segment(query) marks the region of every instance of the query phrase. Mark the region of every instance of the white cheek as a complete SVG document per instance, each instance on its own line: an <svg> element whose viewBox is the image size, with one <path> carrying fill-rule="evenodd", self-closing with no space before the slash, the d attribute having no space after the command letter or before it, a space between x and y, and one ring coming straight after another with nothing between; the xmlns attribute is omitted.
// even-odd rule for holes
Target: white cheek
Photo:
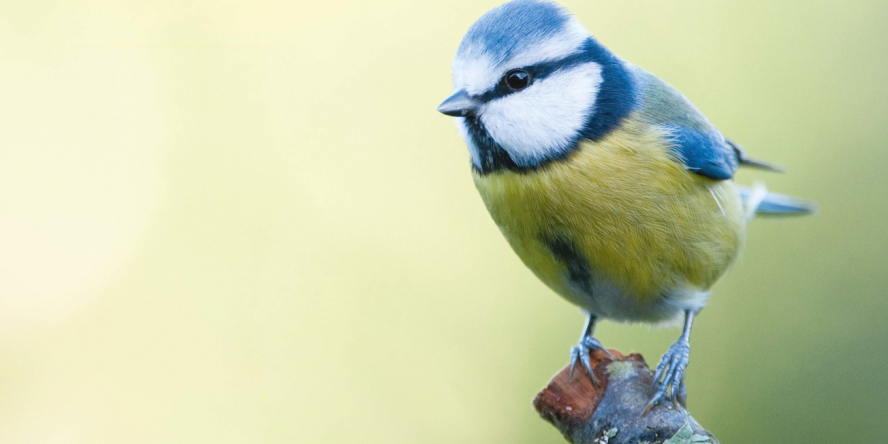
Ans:
<svg viewBox="0 0 888 444"><path fill-rule="evenodd" d="M533 84L525 90L505 96L489 103L481 110L480 118L489 133L508 153L518 165L532 166L547 158L554 157L570 149L570 144L582 130L592 111L602 79L600 65L590 62L565 71L555 73Z"/></svg>

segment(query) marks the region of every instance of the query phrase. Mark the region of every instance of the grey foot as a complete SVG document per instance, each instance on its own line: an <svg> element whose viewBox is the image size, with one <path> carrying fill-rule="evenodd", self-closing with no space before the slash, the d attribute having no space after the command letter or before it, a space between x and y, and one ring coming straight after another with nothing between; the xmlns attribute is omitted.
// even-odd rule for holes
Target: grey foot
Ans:
<svg viewBox="0 0 888 444"><path fill-rule="evenodd" d="M603 347L601 343L595 338L591 336L586 336L581 339L577 345L571 348L571 353L570 376L572 376L577 361L581 362L585 368L593 384L597 386L598 384L594 376L593 370L591 366L591 361L590 354L597 349L603 350L612 360L614 358L609 351Z"/></svg>
<svg viewBox="0 0 888 444"><path fill-rule="evenodd" d="M687 399L687 392L684 375L680 382L679 389L677 395L677 399L679 403L683 408L687 407L686 403Z"/></svg>
<svg viewBox="0 0 888 444"><path fill-rule="evenodd" d="M657 388L654 396L647 406L644 413L646 413L654 406L662 400L670 400L676 407L678 402L685 406L686 400L686 390L685 386L684 373L689 361L690 346L687 340L680 340L674 344L670 348L662 358L656 370L654 377L654 382Z"/></svg>

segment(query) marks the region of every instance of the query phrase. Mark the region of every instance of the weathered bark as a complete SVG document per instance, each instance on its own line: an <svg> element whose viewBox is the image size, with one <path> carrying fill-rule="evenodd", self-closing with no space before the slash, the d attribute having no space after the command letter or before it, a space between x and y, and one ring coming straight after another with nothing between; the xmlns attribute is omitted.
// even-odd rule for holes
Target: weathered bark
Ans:
<svg viewBox="0 0 888 444"><path fill-rule="evenodd" d="M602 350L596 350L591 357L597 386L593 385L582 365L577 365L571 378L569 366L559 372L534 400L534 406L542 417L551 423L573 444L621 444L660 443L664 444L719 443L716 439L696 422L684 408L666 401L656 406L643 416L644 409L654 394L653 375L640 354L623 355L617 351L610 350L614 357L613 361Z"/></svg>

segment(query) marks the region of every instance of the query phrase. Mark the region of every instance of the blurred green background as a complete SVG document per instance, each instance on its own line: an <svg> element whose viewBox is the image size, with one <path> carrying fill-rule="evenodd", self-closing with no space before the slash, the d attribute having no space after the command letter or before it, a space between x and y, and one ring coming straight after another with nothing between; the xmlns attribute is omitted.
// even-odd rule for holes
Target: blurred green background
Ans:
<svg viewBox="0 0 888 444"><path fill-rule="evenodd" d="M0 443L296 442L301 443L561 443L560 435L535 415L530 399L566 361L583 322L578 310L557 298L524 268L495 228L472 185L467 152L451 120L434 109L451 92L450 61L466 28L497 1L166 1L148 2L2 2L0 8ZM814 218L754 221L744 256L716 288L692 335L689 408L723 442L880 442L888 440L888 271L888 188L884 179L888 156L888 2L875 0L709 2L575 0L564 2L601 41L623 57L661 76L687 94L726 135L745 145L752 155L788 166L788 175L741 172L741 184L763 178L772 190L816 199L823 208ZM680 332L604 322L597 333L605 345L625 351L638 350L655 363Z"/></svg>

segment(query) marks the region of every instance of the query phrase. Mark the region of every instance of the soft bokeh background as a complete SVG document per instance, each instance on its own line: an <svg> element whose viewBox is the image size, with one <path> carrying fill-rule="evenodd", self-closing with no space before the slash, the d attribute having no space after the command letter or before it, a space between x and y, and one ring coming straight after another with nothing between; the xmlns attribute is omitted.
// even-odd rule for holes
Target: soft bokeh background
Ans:
<svg viewBox="0 0 888 444"><path fill-rule="evenodd" d="M530 399L564 365L582 324L580 312L554 296L521 265L491 222L471 183L467 153L450 120L433 110L450 91L449 62L466 28L497 1L167 1L146 2L3 1L0 6L0 440L5 443L284 443L561 443L562 438L533 412ZM888 158L888 2L874 0L709 2L575 0L566 3L598 38L623 57L652 71L684 91L723 131L757 156L789 166L788 175L741 172L740 183L764 178L771 189L817 199L823 208L815 218L755 221L743 259L715 289L713 300L696 324L689 378L691 412L724 442L878 442L888 440L888 271L888 189L884 173ZM604 322L598 338L614 349L639 351L655 363L679 332Z"/></svg>

